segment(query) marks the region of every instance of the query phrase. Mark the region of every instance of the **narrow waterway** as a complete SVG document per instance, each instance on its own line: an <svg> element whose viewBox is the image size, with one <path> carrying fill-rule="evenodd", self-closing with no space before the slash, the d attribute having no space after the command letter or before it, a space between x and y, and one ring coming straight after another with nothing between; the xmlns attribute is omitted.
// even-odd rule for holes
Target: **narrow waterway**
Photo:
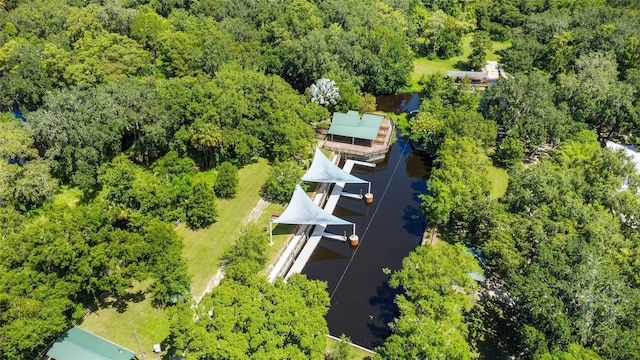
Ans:
<svg viewBox="0 0 640 360"><path fill-rule="evenodd" d="M388 112L392 112L398 114L405 112L410 112L418 109L420 101L419 93L415 92L410 93L404 93L392 95L382 96L378 96L376 99L376 109L379 111Z"/></svg>
<svg viewBox="0 0 640 360"><path fill-rule="evenodd" d="M374 168L355 167L352 174L371 182L375 202L368 207L363 201L342 197L334 214L356 224L356 230L361 239L358 247L352 248L347 244L326 239L322 239L303 271L309 278L327 281L332 304L326 317L331 335L338 336L345 333L356 344L372 349L381 344L390 332L388 325L398 313L394 300L397 291L388 286L389 272L400 268L403 258L421 242L425 217L421 214L419 194L425 193L428 170L427 160L413 153L410 146L398 135L397 141L393 144L385 159ZM366 193L366 186L350 184L344 189L358 194L362 188ZM330 227L328 231L341 233L345 231L344 227Z"/></svg>

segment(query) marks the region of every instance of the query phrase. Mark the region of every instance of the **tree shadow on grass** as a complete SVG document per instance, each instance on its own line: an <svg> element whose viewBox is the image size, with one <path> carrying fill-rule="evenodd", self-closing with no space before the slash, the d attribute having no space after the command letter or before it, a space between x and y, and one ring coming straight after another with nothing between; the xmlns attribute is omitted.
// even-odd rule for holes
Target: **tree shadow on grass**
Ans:
<svg viewBox="0 0 640 360"><path fill-rule="evenodd" d="M273 230L273 235L278 235L291 234L297 231L297 225L291 224L278 224L274 223L272 228Z"/></svg>
<svg viewBox="0 0 640 360"><path fill-rule="evenodd" d="M469 66L471 65L466 61L459 60L454 64L454 68L455 68L462 71L470 71L473 69Z"/></svg>
<svg viewBox="0 0 640 360"><path fill-rule="evenodd" d="M137 303L144 301L146 297L146 291L140 290L133 293L128 293L124 295L112 297L108 298L103 301L103 307L111 307L115 308L118 313L123 313L128 309L128 304L132 302Z"/></svg>

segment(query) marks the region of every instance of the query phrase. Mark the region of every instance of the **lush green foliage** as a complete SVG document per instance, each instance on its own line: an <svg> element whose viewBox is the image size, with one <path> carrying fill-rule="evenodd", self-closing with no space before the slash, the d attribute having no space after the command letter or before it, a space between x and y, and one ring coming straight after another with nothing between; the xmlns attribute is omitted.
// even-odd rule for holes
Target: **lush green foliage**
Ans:
<svg viewBox="0 0 640 360"><path fill-rule="evenodd" d="M246 283L263 268L267 260L265 256L268 240L264 231L256 226L251 225L244 229L235 243L226 253L224 257L225 277L239 282Z"/></svg>
<svg viewBox="0 0 640 360"><path fill-rule="evenodd" d="M383 346L376 348L378 359L472 359L472 352L466 340L468 330L463 318L463 313L471 308L473 295L477 288L477 283L469 276L470 272L480 273L481 271L475 259L467 253L462 245L450 245L443 243L436 246L422 246L413 251L403 262L402 269L391 275L390 286L404 289L403 294L397 296L396 301L400 310L400 317L391 324L393 333L385 342Z"/></svg>
<svg viewBox="0 0 640 360"><path fill-rule="evenodd" d="M296 184L299 183L304 172L297 162L291 161L285 161L287 162L275 163L273 166L270 174L262 189L263 196L273 202L276 202L284 204L289 201L295 189Z"/></svg>
<svg viewBox="0 0 640 360"><path fill-rule="evenodd" d="M487 176L489 167L491 163L488 157L482 150L478 142L469 138L462 138L456 141L447 139L437 154L436 167L433 171L427 183L429 193L421 195L423 211L427 217L428 224L435 228L452 241L461 233L469 237L475 232L470 228L479 226L478 222L487 221L482 217L491 217L486 212L491 208L490 199L491 184Z"/></svg>
<svg viewBox="0 0 640 360"><path fill-rule="evenodd" d="M239 180L238 175L238 168L229 162L225 162L217 167L217 171L214 186L214 191L216 195L221 198L231 198L236 194Z"/></svg>
<svg viewBox="0 0 640 360"><path fill-rule="evenodd" d="M491 45L491 40L488 33L483 31L477 31L474 35L471 45L472 50L469 56L468 60L468 64L471 69L480 70L485 66L486 58L486 52L490 49Z"/></svg>
<svg viewBox="0 0 640 360"><path fill-rule="evenodd" d="M124 295L133 280L155 279L155 299L160 303L166 303L172 295L183 293L189 287L186 272L180 257L181 242L169 226L160 222L139 217L128 219L120 217L118 209L110 208L106 204L98 202L88 206L77 206L73 208L52 209L43 216L29 220L9 211L3 211L4 223L11 227L4 228L0 249L3 255L0 261L0 291L2 298L0 357L10 359L33 358L49 341L60 333L73 321L77 321L88 306L95 304L103 293L112 293L117 296Z"/></svg>
<svg viewBox="0 0 640 360"><path fill-rule="evenodd" d="M310 154L314 138L310 124L327 119L328 112L301 94L312 84L323 77L334 79L341 95L334 108L372 110L374 95L393 93L407 85L414 55L445 59L462 54L461 37L477 29L468 65L477 69L483 62L487 39L513 41L500 60L511 75L481 95L454 88L440 77L423 79L424 99L419 115L410 122L411 140L438 158L423 205L431 225L437 225L442 239L480 248L485 251L489 275L514 304L482 300L486 315L471 334L495 333L498 322L518 332L498 340L501 353L529 358L630 358L638 354L638 288L637 181L629 164L598 146L611 138L639 142L640 26L636 2L585 0L523 1L268 0L260 1L208 0L46 1L0 0L0 111L0 246L0 358L31 358L106 291L121 297L134 280L154 279L150 289L158 306L171 303L189 288L179 243L169 223L187 219L193 227L205 226L215 220L214 191L224 198L235 193L233 170L262 157L275 163L273 175L262 190L266 198L286 203L300 175L298 164ZM229 273L243 281L228 281L201 305L196 324L187 304L172 331L176 348L196 357L322 357L326 327L322 318L328 303L322 286L297 279L272 286L253 276L254 267L229 261ZM391 338L384 351L398 356L467 357L476 337L467 346L459 301L446 320L427 315L413 305L423 300L406 295L395 335L426 329L433 337ZM488 196L488 153L496 164L510 169L509 189L500 202ZM49 203L59 183L81 189L84 197L75 209L53 208ZM259 262L260 231L247 230L236 251ZM207 177L198 171L218 167L214 189L194 179ZM24 123L11 119L7 111L24 111ZM440 330L453 330L452 341L443 345ZM617 191L625 178L630 190Z"/></svg>
<svg viewBox="0 0 640 360"><path fill-rule="evenodd" d="M496 121L501 135L499 140L501 141L506 138L515 138L524 143L524 151L530 158L537 155L542 145L556 145L572 131L572 125L564 112L556 108L553 98L553 88L545 77L537 73L527 75L518 74L508 79L504 79L494 86L489 88L483 98L481 106L481 112L485 118Z"/></svg>
<svg viewBox="0 0 640 360"><path fill-rule="evenodd" d="M634 217L636 210L631 209L636 202L637 180L633 166L625 162L621 155L599 148L595 139L585 141L573 141L561 147L552 158L527 169L520 169L512 174L504 202L509 214L507 227L496 224L485 246L492 269L502 275L516 301L517 323L521 330L523 346L528 347L531 353L539 353L575 342L590 348L607 358L623 358L638 351L638 343L632 340L640 330L628 316L636 317L624 309L636 308L639 300L637 284L632 274L635 262L628 254L637 248L635 231L630 231L634 225L628 220ZM625 179L629 179L630 188L624 191L618 190Z"/></svg>
<svg viewBox="0 0 640 360"><path fill-rule="evenodd" d="M257 228L250 226L243 231L235 245L226 253L226 275L222 283L198 304L193 306L187 301L183 301L172 311L169 344L172 349L183 352L191 359L227 359L231 358L246 359L323 359L326 348L325 335L328 331L324 317L329 303L326 284L316 281L309 281L302 275L292 275L285 284L281 279L272 285L256 273L262 269L266 260L264 254L268 241L268 234Z"/></svg>
<svg viewBox="0 0 640 360"><path fill-rule="evenodd" d="M480 249L483 253L489 282L479 294L480 301L463 320L470 326L469 344L478 351L481 342L494 344L493 355L509 356L515 354L525 359L628 358L639 352L637 340L640 329L636 320L640 290L636 274L638 239L635 229L638 178L634 167L621 156L601 147L606 140L616 139L635 144L638 134L637 64L635 53L638 24L638 15L626 8L594 2L519 2L501 1L498 6L476 6L478 25L495 39L503 39L513 30L513 46L501 55L506 70L516 73L486 89L479 107L468 109L497 124L497 137L481 146L469 147L470 139L454 135L446 116L433 111L451 104L453 90L447 90L436 78L421 81L429 105L423 104L419 115L411 120L411 138L437 157L429 183L429 193L423 196L423 208L432 227L437 224L439 239ZM496 165L510 169L507 193L498 201L487 196L486 181L487 153ZM404 312L414 314L414 302ZM466 136L479 139L477 131ZM464 107L455 113L463 118ZM473 128L473 121L460 122Z"/></svg>
<svg viewBox="0 0 640 360"><path fill-rule="evenodd" d="M0 158L4 160L0 162L0 207L10 206L22 212L36 208L50 201L57 188L57 180L51 177L49 165L37 156L37 151L33 147L33 139L18 120L11 119L5 122L0 122Z"/></svg>
<svg viewBox="0 0 640 360"><path fill-rule="evenodd" d="M507 71L535 73L538 69L550 74L557 88L555 99L561 110L577 122L586 124L597 131L600 141L631 135L634 139L638 136L638 99L635 93L633 82L626 84L621 81L635 73L640 67L638 60L638 39L640 35L640 21L635 10L638 6L622 2L610 2L609 7L601 2L581 1L573 4L561 2L549 9L544 8L519 22L520 28L513 40L513 45L501 55ZM548 92L542 91L543 98L547 104ZM542 105L540 111L546 111L548 105ZM539 87L532 84L537 95Z"/></svg>
<svg viewBox="0 0 640 360"><path fill-rule="evenodd" d="M195 229L204 228L210 225L216 220L217 212L216 197L212 187L207 182L196 182L193 186L190 194L188 198L187 213L187 223L190 228Z"/></svg>
<svg viewBox="0 0 640 360"><path fill-rule="evenodd" d="M480 101L480 96L476 93L467 92L464 85L458 88L454 87L452 82L437 75L432 75L420 81L424 91L423 100L417 115L410 120L410 128L409 139L424 150L429 156L435 156L445 140L467 137L479 140L483 148L494 146L496 139L496 126L494 121L486 120L476 111Z"/></svg>

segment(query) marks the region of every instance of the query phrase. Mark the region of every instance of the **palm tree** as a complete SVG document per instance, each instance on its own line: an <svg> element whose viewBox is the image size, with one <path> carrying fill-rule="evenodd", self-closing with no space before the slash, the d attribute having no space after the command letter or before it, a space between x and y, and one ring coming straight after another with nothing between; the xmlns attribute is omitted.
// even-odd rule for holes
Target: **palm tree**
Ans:
<svg viewBox="0 0 640 360"><path fill-rule="evenodd" d="M208 168L211 166L211 160L214 149L222 145L223 138L222 133L216 126L210 123L204 123L200 122L195 124L193 128L193 134L191 138L191 142L194 147L203 153L204 166Z"/></svg>

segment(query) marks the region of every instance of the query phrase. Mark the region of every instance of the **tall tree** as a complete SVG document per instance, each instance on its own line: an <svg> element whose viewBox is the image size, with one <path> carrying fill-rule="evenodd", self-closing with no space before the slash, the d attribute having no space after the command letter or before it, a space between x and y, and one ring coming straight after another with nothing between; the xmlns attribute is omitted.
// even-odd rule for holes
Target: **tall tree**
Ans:
<svg viewBox="0 0 640 360"><path fill-rule="evenodd" d="M469 272L481 273L481 271L475 259L465 251L463 245L450 245L443 243L435 246L426 245L418 247L403 260L402 269L393 274L390 281L392 287L404 289L404 293L397 296L396 301L400 309L400 316L391 325L393 333L382 346L376 348L376 358L383 359L393 358L398 359L472 359L471 347L466 343L467 329L462 314L472 307L472 297L477 288L477 283L470 277Z"/></svg>
<svg viewBox="0 0 640 360"><path fill-rule="evenodd" d="M271 169L271 172L261 190L264 197L273 202L284 204L288 202L293 194L296 184L303 174L301 167L295 161L287 161L283 162L274 163Z"/></svg>
<svg viewBox="0 0 640 360"><path fill-rule="evenodd" d="M498 126L499 140L508 137L514 137L523 141L526 155L530 158L536 155L540 146L545 144L554 145L567 136L571 129L571 124L565 114L556 108L553 97L553 88L546 77L536 72L529 75L517 74L508 79L504 79L494 86L489 88L482 100L480 110L484 117L496 121Z"/></svg>
<svg viewBox="0 0 640 360"><path fill-rule="evenodd" d="M558 92L558 99L567 104L571 116L578 122L586 123L597 132L599 140L603 143L616 135L629 134L638 135L638 123L640 119L635 104L632 86L617 80L617 65L612 53L592 53L580 57L576 62L576 74L559 77L560 88Z"/></svg>
<svg viewBox="0 0 640 360"><path fill-rule="evenodd" d="M190 228L196 229L208 227L210 225L214 222L217 216L216 198L213 190L210 185L204 182L196 182L193 186L188 200L187 211L187 223Z"/></svg>
<svg viewBox="0 0 640 360"><path fill-rule="evenodd" d="M472 219L480 214L480 209L486 206L490 196L490 184L486 174L491 163L489 159L482 151L478 141L468 138L463 138L456 140L446 139L437 154L436 167L427 183L429 192L420 196L422 200L422 207L430 225L453 239L460 233L467 235L473 222Z"/></svg>
<svg viewBox="0 0 640 360"><path fill-rule="evenodd" d="M39 207L51 199L57 188L57 181L51 177L50 168L43 160L38 157L37 151L33 146L34 142L32 137L23 127L19 121L12 119L5 122L0 122L0 171L0 206L12 206L16 209L23 212Z"/></svg>
<svg viewBox="0 0 640 360"><path fill-rule="evenodd" d="M214 191L218 197L223 198L232 198L236 194L239 181L238 174L238 168L229 162L225 162L218 166L214 186Z"/></svg>
<svg viewBox="0 0 640 360"><path fill-rule="evenodd" d="M473 36L471 44L471 52L468 59L469 66L471 69L478 70L482 69L485 65L487 51L491 50L492 43L488 33L484 31L476 31Z"/></svg>

